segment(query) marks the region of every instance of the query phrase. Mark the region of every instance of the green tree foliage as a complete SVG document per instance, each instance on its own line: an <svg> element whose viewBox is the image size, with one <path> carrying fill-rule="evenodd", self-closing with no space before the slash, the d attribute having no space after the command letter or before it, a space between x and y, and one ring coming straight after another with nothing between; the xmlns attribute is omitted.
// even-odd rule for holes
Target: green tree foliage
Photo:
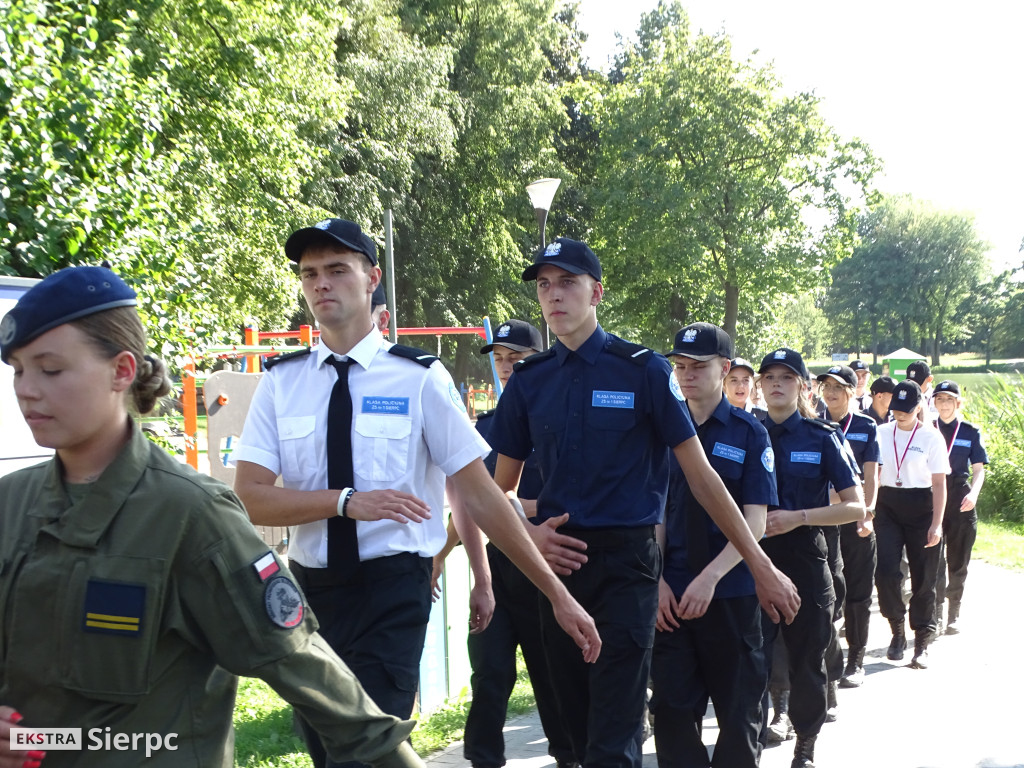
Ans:
<svg viewBox="0 0 1024 768"><path fill-rule="evenodd" d="M594 186L600 191L596 225L609 271L609 300L623 318L629 317L661 340L681 324L696 319L719 321L735 337L739 318L752 315L776 297L822 285L827 270L852 249L855 219L851 199L862 194L875 166L868 148L857 141L843 142L820 116L817 99L811 94L786 95L771 69L734 60L728 37L691 34L686 16L679 3L663 4L642 19L637 44L622 50L608 90L598 106L602 169ZM738 337L741 341L759 330L745 324Z"/></svg>
<svg viewBox="0 0 1024 768"><path fill-rule="evenodd" d="M860 241L851 258L836 270L826 303L836 336L847 343L858 341L865 328L870 329L873 348L877 355L878 329L887 328L901 346L915 347L915 339L921 339L927 348L921 350L932 357L932 365L939 365L942 340L957 338L967 331L963 323L953 322L958 309L966 302L979 300L977 290L987 275L988 267L985 255L989 246L978 236L972 216L961 213L941 210L930 204L905 196L887 197L860 220Z"/></svg>

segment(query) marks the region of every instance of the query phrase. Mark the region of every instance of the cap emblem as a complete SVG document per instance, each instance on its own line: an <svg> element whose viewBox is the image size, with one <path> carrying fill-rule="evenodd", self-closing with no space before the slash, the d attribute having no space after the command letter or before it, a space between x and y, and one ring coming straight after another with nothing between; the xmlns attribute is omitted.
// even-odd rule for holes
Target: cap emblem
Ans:
<svg viewBox="0 0 1024 768"><path fill-rule="evenodd" d="M829 373L840 373L841 369L837 366L835 366L829 369Z"/></svg>
<svg viewBox="0 0 1024 768"><path fill-rule="evenodd" d="M689 329L684 332L682 342L692 342L696 340L697 334L697 329Z"/></svg>
<svg viewBox="0 0 1024 768"><path fill-rule="evenodd" d="M900 400L905 400L908 393L904 390L899 393L898 398Z"/></svg>
<svg viewBox="0 0 1024 768"><path fill-rule="evenodd" d="M551 257L556 256L560 253L562 245L560 242L553 242L547 246L543 256L547 257Z"/></svg>
<svg viewBox="0 0 1024 768"><path fill-rule="evenodd" d="M774 358L777 359L785 359L786 357L786 351L784 350L777 350L774 354Z"/></svg>
<svg viewBox="0 0 1024 768"><path fill-rule="evenodd" d="M502 338L508 337L510 332L510 326L506 324L501 326L498 331L496 335L497 337Z"/></svg>
<svg viewBox="0 0 1024 768"><path fill-rule="evenodd" d="M317 229L327 231L331 224L331 220L325 220L315 224L314 227Z"/></svg>
<svg viewBox="0 0 1024 768"><path fill-rule="evenodd" d="M0 321L0 344L6 345L13 341L17 331L17 323L13 314L9 313Z"/></svg>

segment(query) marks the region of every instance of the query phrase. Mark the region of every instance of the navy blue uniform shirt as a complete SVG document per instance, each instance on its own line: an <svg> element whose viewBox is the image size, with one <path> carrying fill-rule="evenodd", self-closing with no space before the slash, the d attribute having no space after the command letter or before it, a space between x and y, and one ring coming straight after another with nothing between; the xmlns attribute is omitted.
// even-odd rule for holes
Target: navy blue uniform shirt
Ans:
<svg viewBox="0 0 1024 768"><path fill-rule="evenodd" d="M777 428L779 433L772 438L776 464L776 475L779 503L777 508L795 510L829 506L829 485L840 491L859 485L855 469L848 460L840 442L841 433L821 423L805 419L797 412L777 426L768 416L763 423L771 436ZM835 599L826 558L827 549L821 527L801 525L790 532L763 540L762 546L775 565L792 579L803 599L812 599L819 605L828 605Z"/></svg>
<svg viewBox="0 0 1024 768"><path fill-rule="evenodd" d="M668 360L653 351L624 341L599 327L575 352L559 343L549 350L519 362L497 406L491 438L494 450L513 459L524 460L535 450L544 486L538 499L538 522L569 513L567 528L635 527L660 523L666 499L671 449L696 435Z"/></svg>
<svg viewBox="0 0 1024 768"><path fill-rule="evenodd" d="M988 464L987 452L980 431L973 425L964 421L955 420L947 424L938 418L937 422L939 430L945 441L949 455L951 470L950 477L969 478L971 465L979 463ZM957 431L957 421L960 425Z"/></svg>
<svg viewBox="0 0 1024 768"><path fill-rule="evenodd" d="M879 446L877 440L877 426L875 420L871 417L862 413L853 413L837 422L844 433L847 442L852 450L858 468L863 472L864 464L868 462L879 462Z"/></svg>
<svg viewBox="0 0 1024 768"><path fill-rule="evenodd" d="M537 499L543 486L540 473L535 454L531 453L524 463L518 490L518 496L523 499ZM477 431L490 445L491 435L494 424L494 410L489 410L477 414L476 427ZM484 460L485 466L493 477L497 459L497 452L492 450Z"/></svg>
<svg viewBox="0 0 1024 768"><path fill-rule="evenodd" d="M732 406L724 396L709 418L696 430L710 464L721 478L728 492L741 510L745 504L777 505L778 501L775 478L773 453L766 430L751 414ZM664 577L676 596L681 595L697 574L689 562L687 516L700 514L706 531L709 561L718 555L726 546L728 539L693 496L678 462L671 468L668 501L666 509L666 535ZM715 599L756 595L754 580L746 564L741 561L718 581L714 595Z"/></svg>

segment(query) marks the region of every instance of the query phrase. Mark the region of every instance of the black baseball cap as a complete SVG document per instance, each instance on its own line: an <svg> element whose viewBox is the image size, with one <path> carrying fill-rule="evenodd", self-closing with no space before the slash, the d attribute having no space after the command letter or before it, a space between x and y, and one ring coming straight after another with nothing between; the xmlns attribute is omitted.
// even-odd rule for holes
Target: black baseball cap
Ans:
<svg viewBox="0 0 1024 768"><path fill-rule="evenodd" d="M0 321L0 359L6 362L13 351L28 344L43 334L59 326L106 310L137 305L136 292L107 267L80 266L65 268L51 274L22 295L16 304Z"/></svg>
<svg viewBox="0 0 1024 768"><path fill-rule="evenodd" d="M521 352L542 350L543 344L540 331L531 324L525 321L516 319L510 319L501 324L493 336L492 342L480 349L480 354L489 354L495 346L501 346Z"/></svg>
<svg viewBox="0 0 1024 768"><path fill-rule="evenodd" d="M320 222L311 227L300 229L291 234L285 244L285 252L290 260L299 263L303 254L308 247L315 244L339 244L355 252L364 254L373 266L378 265L376 245L362 230L357 223L338 218L332 218Z"/></svg>
<svg viewBox="0 0 1024 768"><path fill-rule="evenodd" d="M740 357L738 357L731 360L730 363L731 369L741 368L745 368L749 370L752 376L757 373L751 363Z"/></svg>
<svg viewBox="0 0 1024 768"><path fill-rule="evenodd" d="M691 324L679 330L675 336L673 349L665 354L669 356L681 356L700 361L705 361L720 357L731 359L734 353L734 349L732 339L724 330L717 326L709 323L700 322Z"/></svg>
<svg viewBox="0 0 1024 768"><path fill-rule="evenodd" d="M809 375L808 371L799 352L789 348L780 348L765 356L761 363L758 373L762 374L769 368L775 365L781 365L791 369L799 376L804 379L808 379Z"/></svg>
<svg viewBox="0 0 1024 768"><path fill-rule="evenodd" d="M913 410L915 406L919 405L923 398L922 391L917 382L910 379L907 379L897 384L893 391L893 396L890 405L890 410L896 410L904 412L909 412Z"/></svg>
<svg viewBox="0 0 1024 768"><path fill-rule="evenodd" d="M832 379L842 384L855 388L857 384L856 375L852 367L846 366L833 366L825 372L817 375L816 380L819 382L823 382L828 379Z"/></svg>
<svg viewBox="0 0 1024 768"><path fill-rule="evenodd" d="M386 305L387 302L383 282L380 282L372 294L371 305L371 310L382 305Z"/></svg>
<svg viewBox="0 0 1024 768"><path fill-rule="evenodd" d="M934 395L942 393L950 394L958 398L962 397L959 385L955 382L951 380L944 380L935 387Z"/></svg>
<svg viewBox="0 0 1024 768"><path fill-rule="evenodd" d="M908 365L906 371L906 378L915 382L923 386L928 377L932 375L929 365L924 361L915 361Z"/></svg>
<svg viewBox="0 0 1024 768"><path fill-rule="evenodd" d="M602 274L601 264L592 250L585 243L567 238L557 238L544 249L537 252L535 256L534 263L525 269L522 275L523 281L530 281L535 280L540 269L546 265L556 266L575 274L589 274L600 283Z"/></svg>
<svg viewBox="0 0 1024 768"><path fill-rule="evenodd" d="M869 366L860 359L855 360L851 361L849 366L854 372L862 370L870 371Z"/></svg>
<svg viewBox="0 0 1024 768"><path fill-rule="evenodd" d="M870 394L887 393L892 393L897 383L890 376L883 376L873 380L870 386Z"/></svg>

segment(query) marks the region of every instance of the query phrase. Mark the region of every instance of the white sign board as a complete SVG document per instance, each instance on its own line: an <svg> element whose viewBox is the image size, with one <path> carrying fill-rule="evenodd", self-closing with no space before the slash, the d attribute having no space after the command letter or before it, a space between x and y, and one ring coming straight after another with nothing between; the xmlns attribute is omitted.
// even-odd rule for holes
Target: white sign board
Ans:
<svg viewBox="0 0 1024 768"><path fill-rule="evenodd" d="M18 469L39 463L52 455L52 450L38 446L24 420L14 394L13 385L13 369L9 365L0 363L0 433L3 437L0 441L0 477ZM0 319L14 306L19 298L33 285L39 281L22 278L0 277Z"/></svg>

